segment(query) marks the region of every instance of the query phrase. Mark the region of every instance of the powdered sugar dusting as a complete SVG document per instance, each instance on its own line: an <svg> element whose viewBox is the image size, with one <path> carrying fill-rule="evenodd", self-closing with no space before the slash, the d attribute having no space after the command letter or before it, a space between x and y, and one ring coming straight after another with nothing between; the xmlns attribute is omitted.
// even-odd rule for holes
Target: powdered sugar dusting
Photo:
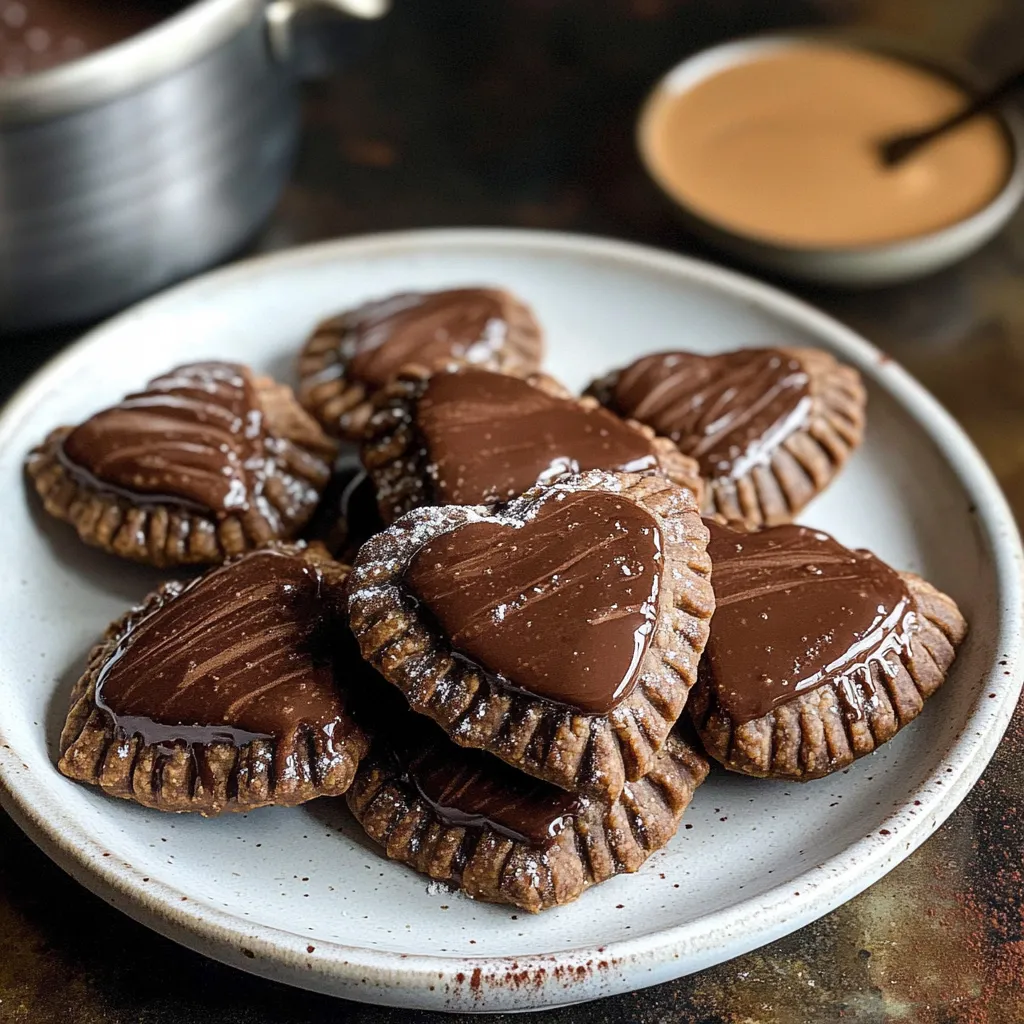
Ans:
<svg viewBox="0 0 1024 1024"><path fill-rule="evenodd" d="M425 887L426 894L430 896L445 896L450 895L459 891L457 887L445 882L436 880L431 880Z"/></svg>

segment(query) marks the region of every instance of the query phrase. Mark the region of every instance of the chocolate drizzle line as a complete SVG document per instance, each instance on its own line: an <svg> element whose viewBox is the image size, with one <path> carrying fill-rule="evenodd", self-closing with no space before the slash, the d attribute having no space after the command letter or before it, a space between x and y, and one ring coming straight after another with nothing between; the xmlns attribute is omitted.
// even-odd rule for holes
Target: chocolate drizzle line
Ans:
<svg viewBox="0 0 1024 1024"><path fill-rule="evenodd" d="M503 292L484 288L465 288L427 293L405 293L367 304L338 319L344 331L339 343L339 352L347 366L346 375L376 388L382 387L402 366L411 363L427 366L455 358L475 363L487 362L503 347L507 337L506 298Z"/></svg>
<svg viewBox="0 0 1024 1024"><path fill-rule="evenodd" d="M605 714L630 695L635 685L655 627L663 557L660 528L649 512L618 495L592 490L546 495L522 524L494 518L465 524L425 544L414 556L404 575L409 593L424 604L450 642L455 654L478 666L499 684L590 714Z"/></svg>
<svg viewBox="0 0 1024 1024"><path fill-rule="evenodd" d="M434 374L416 405L415 423L422 442L437 504L479 504L510 500L539 482L546 483L566 473L594 469L640 472L653 470L657 464L648 438L601 407L584 408L574 399L557 398L515 377L475 369Z"/></svg>
<svg viewBox="0 0 1024 1024"><path fill-rule="evenodd" d="M613 388L612 405L619 414L639 420L676 442L682 452L696 458L706 479L738 479L758 465L764 465L789 436L808 422L812 405L809 376L797 359L775 349L747 349L711 357L682 352L655 354L640 359L620 373Z"/></svg>
<svg viewBox="0 0 1024 1024"><path fill-rule="evenodd" d="M716 607L709 640L700 665L700 681L713 689L718 704L737 725L763 717L777 707L825 684L833 684L849 718L862 719L875 693L872 665L889 674L895 670L892 659L905 653L918 623L909 591L900 576L869 552L847 550L825 533L790 524L746 534L705 519L711 535L708 551L712 560Z"/></svg>
<svg viewBox="0 0 1024 1024"><path fill-rule="evenodd" d="M264 549L221 567L173 591L148 614L132 625L97 678L95 705L110 717L118 743L125 744L134 736L166 756L180 743L191 749L217 743L242 748L257 740L278 740L278 778L296 773L293 750L301 732L322 734L326 751L334 751L333 736L345 709L335 685L332 663L331 617L320 571L299 556Z"/></svg>
<svg viewBox="0 0 1024 1024"><path fill-rule="evenodd" d="M128 395L122 402L95 415L66 435L57 457L69 474L94 491L125 498L140 506L167 505L189 511L207 511L222 517L243 512L262 499L264 483L274 470L274 439L267 437L249 369L235 364L212 362L183 366L150 382L146 391Z"/></svg>

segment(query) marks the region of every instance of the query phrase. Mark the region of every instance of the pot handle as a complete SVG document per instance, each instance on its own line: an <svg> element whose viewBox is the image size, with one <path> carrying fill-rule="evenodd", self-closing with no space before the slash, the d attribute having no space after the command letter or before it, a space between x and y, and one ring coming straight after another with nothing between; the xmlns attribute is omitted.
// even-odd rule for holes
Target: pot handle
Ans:
<svg viewBox="0 0 1024 1024"><path fill-rule="evenodd" d="M362 20L373 20L381 17L390 11L391 0L274 0L266 7L266 19L271 50L278 60L287 61L291 59L294 47L295 20L303 11L318 8L322 8L334 11L340 15Z"/></svg>

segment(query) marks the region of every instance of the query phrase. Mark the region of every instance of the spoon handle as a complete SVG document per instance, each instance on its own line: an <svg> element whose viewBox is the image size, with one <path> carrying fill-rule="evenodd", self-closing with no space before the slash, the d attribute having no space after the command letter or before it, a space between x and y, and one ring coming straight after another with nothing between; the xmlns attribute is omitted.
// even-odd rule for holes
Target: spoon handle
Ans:
<svg viewBox="0 0 1024 1024"><path fill-rule="evenodd" d="M1021 68L989 90L981 94L960 111L932 130L933 133L948 130L961 124L987 109L1013 91L1024 84L1024 68Z"/></svg>
<svg viewBox="0 0 1024 1024"><path fill-rule="evenodd" d="M941 136L990 108L1009 93L1024 85L1024 68L1021 68L988 90L978 95L965 106L941 122L921 131L902 134L883 141L880 148L883 161L887 166L893 166L903 161L922 146Z"/></svg>

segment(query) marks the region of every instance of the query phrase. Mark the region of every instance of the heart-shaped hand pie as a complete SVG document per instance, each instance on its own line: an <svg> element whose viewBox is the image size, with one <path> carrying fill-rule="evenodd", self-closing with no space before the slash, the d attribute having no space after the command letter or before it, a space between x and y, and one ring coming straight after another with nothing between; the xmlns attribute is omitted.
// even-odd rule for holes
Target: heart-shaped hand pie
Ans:
<svg viewBox="0 0 1024 1024"><path fill-rule="evenodd" d="M678 728L671 734L646 775L610 804L578 796L514 770L486 753L456 748L433 724L407 710L378 734L345 799L368 835L385 847L388 855L435 879L460 887L475 899L510 904L534 912L575 900L584 890L617 874L636 870L674 835L697 787L703 782L710 765Z"/></svg>
<svg viewBox="0 0 1024 1024"><path fill-rule="evenodd" d="M364 440L362 458L375 483L382 513L389 522L415 507L432 504L492 504L511 500L538 483L548 483L563 475L596 469L626 472L659 472L681 485L699 489L701 484L696 462L680 453L673 443L640 424L621 420L591 399L577 399L548 377L535 377L525 380L478 369L443 369L428 375L411 370L399 376L379 397Z"/></svg>
<svg viewBox="0 0 1024 1024"><path fill-rule="evenodd" d="M754 526L785 523L833 478L863 435L865 395L858 374L823 351L807 349L745 349L708 356L680 351L651 354L593 383L587 391L613 412L639 420L676 443L681 452L696 459L706 483L703 511Z"/></svg>
<svg viewBox="0 0 1024 1024"><path fill-rule="evenodd" d="M372 408L369 399L406 366L415 366L425 370L444 365L469 364L517 375L537 372L543 349L541 330L530 309L510 293L500 289L472 287L425 293L402 293L368 303L320 323L298 358L302 401L329 433L359 442Z"/></svg>
<svg viewBox="0 0 1024 1024"><path fill-rule="evenodd" d="M606 714L632 692L657 619L663 544L658 526L651 514L638 505L611 493L580 491L540 503L532 515L516 525L487 521L466 523L426 544L414 556L405 575L406 585L436 619L457 655L471 660L504 684L590 714Z"/></svg>
<svg viewBox="0 0 1024 1024"><path fill-rule="evenodd" d="M184 366L150 382L146 391L127 396L121 403L98 413L75 428L59 428L28 459L28 469L50 513L74 523L82 539L127 557L160 565L216 561L268 541L291 538L308 520L329 477L334 445L295 401L290 391L236 364L203 363Z"/></svg>
<svg viewBox="0 0 1024 1024"><path fill-rule="evenodd" d="M792 524L749 533L709 522L717 608L690 707L708 751L730 768L749 774L812 779L840 769L890 738L920 712L924 702L941 684L967 628L953 601L916 576L896 572L867 551L849 551L825 533Z"/></svg>
<svg viewBox="0 0 1024 1024"><path fill-rule="evenodd" d="M479 505L416 509L362 547L349 581L350 622L365 658L405 694L414 709L435 719L461 745L487 749L522 770L574 791L592 791L615 800L626 780L643 776L681 711L694 678L713 609L705 531L691 492L657 476L592 471L532 489L498 512Z"/></svg>
<svg viewBox="0 0 1024 1024"><path fill-rule="evenodd" d="M323 556L298 548L278 548L250 553L187 584L167 583L136 610L111 627L106 640L93 651L87 671L77 685L62 742L61 771L69 777L97 784L107 791L159 809L199 811L208 814L272 804L293 804L346 791L367 741L349 715L347 697L335 680L341 626L339 596L346 570Z"/></svg>
<svg viewBox="0 0 1024 1024"><path fill-rule="evenodd" d="M417 363L428 366L452 360L463 360L479 364L493 360L505 343L512 299L505 291L485 288L464 288L428 293L405 293L367 304L347 315L339 345L341 355L347 362L348 376L373 388L380 388L406 364Z"/></svg>

